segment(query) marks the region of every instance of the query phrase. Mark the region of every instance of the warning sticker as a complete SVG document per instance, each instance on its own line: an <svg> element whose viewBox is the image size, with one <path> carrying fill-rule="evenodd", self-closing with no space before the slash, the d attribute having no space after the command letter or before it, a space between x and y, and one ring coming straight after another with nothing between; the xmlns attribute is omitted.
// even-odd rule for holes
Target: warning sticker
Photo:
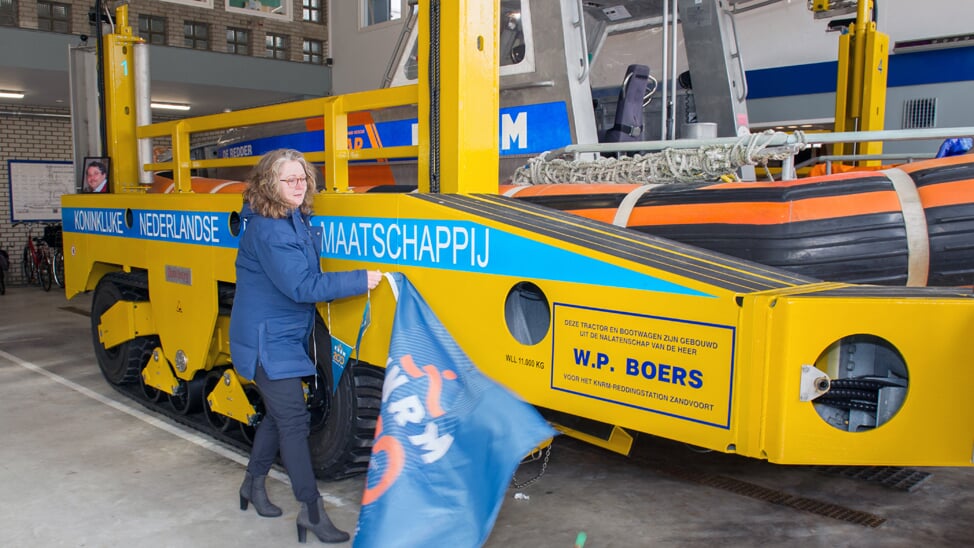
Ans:
<svg viewBox="0 0 974 548"><path fill-rule="evenodd" d="M551 388L726 429L729 428L734 356L735 327L689 321L681 319L604 310L554 303Z"/></svg>

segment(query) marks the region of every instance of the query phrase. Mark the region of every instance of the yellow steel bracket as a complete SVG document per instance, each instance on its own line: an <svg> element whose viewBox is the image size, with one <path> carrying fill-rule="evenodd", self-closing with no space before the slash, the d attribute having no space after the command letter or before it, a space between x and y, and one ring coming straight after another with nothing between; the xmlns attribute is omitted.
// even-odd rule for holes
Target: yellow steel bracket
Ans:
<svg viewBox="0 0 974 548"><path fill-rule="evenodd" d="M118 301L102 315L98 328L99 340L105 348L111 348L134 338L148 335L157 334L157 329L153 317L151 302Z"/></svg>
<svg viewBox="0 0 974 548"><path fill-rule="evenodd" d="M212 344L211 342L207 359L207 365L206 369L210 369L213 365L225 365L230 363L229 336L229 324L230 320L229 316L221 315L217 317Z"/></svg>
<svg viewBox="0 0 974 548"><path fill-rule="evenodd" d="M193 193L191 183L190 124L185 120L179 120L173 124L171 139L174 181L176 185L175 189L177 193Z"/></svg>
<svg viewBox="0 0 974 548"><path fill-rule="evenodd" d="M221 380L207 396L207 401L211 410L217 413L249 425L256 415L256 411L249 401L243 388L242 380L233 369L227 369L223 374Z"/></svg>
<svg viewBox="0 0 974 548"><path fill-rule="evenodd" d="M877 31L876 23L871 21L870 11L873 1L859 1L857 20L839 40L839 47L834 132L883 130L884 125L887 82L889 36ZM855 154L882 154L882 142L855 143L840 143L835 146L834 154L840 155ZM878 165L880 160L861 162L861 165Z"/></svg>
<svg viewBox="0 0 974 548"><path fill-rule="evenodd" d="M323 172L325 176L325 186L327 190L335 192L348 192L348 155L347 132L347 114L344 110L343 97L338 96L326 101L324 108L324 139L326 160Z"/></svg>
<svg viewBox="0 0 974 548"><path fill-rule="evenodd" d="M132 29L129 25L127 5L120 5L116 11L116 32L105 35L101 45L104 55L105 84L106 133L108 144L108 154L111 159L109 183L113 193L119 188L138 187L139 175L136 105L134 59L133 44L144 43L143 39L134 35Z"/></svg>
<svg viewBox="0 0 974 548"><path fill-rule="evenodd" d="M634 439L626 430L614 425L608 438L602 438L586 433L558 424L552 424L556 429L568 436L593 445L624 455L629 455Z"/></svg>
<svg viewBox="0 0 974 548"><path fill-rule="evenodd" d="M155 348L151 358L141 372L144 384L157 389L167 394L171 395L175 394L180 382L175 375L168 359L164 354L161 348Z"/></svg>

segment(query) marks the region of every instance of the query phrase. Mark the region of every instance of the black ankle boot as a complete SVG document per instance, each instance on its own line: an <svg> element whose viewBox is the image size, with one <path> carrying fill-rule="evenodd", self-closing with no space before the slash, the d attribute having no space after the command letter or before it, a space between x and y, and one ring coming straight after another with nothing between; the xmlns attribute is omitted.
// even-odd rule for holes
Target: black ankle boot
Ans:
<svg viewBox="0 0 974 548"><path fill-rule="evenodd" d="M240 499L240 506L241 510L247 510L248 506L248 502L253 504L255 509L260 516L267 517L277 517L282 515L282 509L271 502L268 497L265 485L266 476L252 476L248 471L239 491Z"/></svg>
<svg viewBox="0 0 974 548"><path fill-rule="evenodd" d="M321 542L330 543L344 542L350 538L349 534L336 528L332 523L325 511L321 497L312 503L302 503L300 512L297 517L297 526L298 542L305 543L307 530L311 530Z"/></svg>

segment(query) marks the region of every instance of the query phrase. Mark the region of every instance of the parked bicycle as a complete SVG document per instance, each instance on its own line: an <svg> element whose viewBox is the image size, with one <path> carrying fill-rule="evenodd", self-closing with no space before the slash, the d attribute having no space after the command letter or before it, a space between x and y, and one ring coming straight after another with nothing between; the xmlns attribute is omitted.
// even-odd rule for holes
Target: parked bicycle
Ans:
<svg viewBox="0 0 974 548"><path fill-rule="evenodd" d="M65 286L64 267L63 244L62 223L54 223L45 226L43 238L48 247L51 267L51 271L54 283L63 288Z"/></svg>
<svg viewBox="0 0 974 548"><path fill-rule="evenodd" d="M27 239L23 250L21 267L25 283L38 283L44 291L49 291L52 285L51 256L46 242L40 237L33 237L32 232L33 225L29 223L17 223L13 226L27 225Z"/></svg>
<svg viewBox="0 0 974 548"><path fill-rule="evenodd" d="M5 294L5 274L8 269L9 271L9 255L7 251L3 249L0 249L0 295Z"/></svg>

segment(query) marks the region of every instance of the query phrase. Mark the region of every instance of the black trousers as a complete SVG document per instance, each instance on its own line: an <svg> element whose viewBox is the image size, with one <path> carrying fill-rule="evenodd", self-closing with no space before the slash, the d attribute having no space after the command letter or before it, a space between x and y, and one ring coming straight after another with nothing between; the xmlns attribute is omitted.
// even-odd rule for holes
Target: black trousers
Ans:
<svg viewBox="0 0 974 548"><path fill-rule="evenodd" d="M295 497L300 502L312 503L318 499L319 493L313 471L308 440L310 429L310 415L306 406L301 378L274 380L268 378L262 367L258 365L256 369L255 381L264 403L266 414L257 427L247 471L254 476L267 475L279 451L290 480Z"/></svg>

